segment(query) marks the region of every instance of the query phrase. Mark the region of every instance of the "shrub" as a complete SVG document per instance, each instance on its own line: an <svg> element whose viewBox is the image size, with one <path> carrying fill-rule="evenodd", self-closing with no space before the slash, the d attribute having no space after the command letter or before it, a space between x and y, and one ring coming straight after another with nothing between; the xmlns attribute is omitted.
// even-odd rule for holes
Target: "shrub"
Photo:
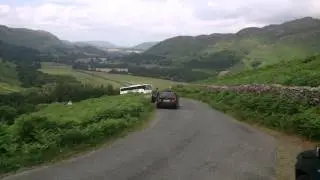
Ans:
<svg viewBox="0 0 320 180"><path fill-rule="evenodd" d="M99 86L85 85L77 83L60 83L50 89L33 90L29 92L23 93L15 93L0 95L0 122L12 124L15 118L21 114L33 112L37 110L37 104L43 104L57 102L65 102L70 100L76 102L86 99L100 97L104 95L114 95L118 94L115 89L110 85L106 86Z"/></svg>
<svg viewBox="0 0 320 180"><path fill-rule="evenodd" d="M39 111L31 114L26 114L16 118L14 124L10 125L0 124L0 173L9 172L20 168L37 164L52 159L63 152L66 152L78 147L99 143L106 139L111 138L125 131L134 127L143 121L151 111L153 106L150 104L149 99L135 95L128 95L124 96L107 96L99 98L85 100L74 104L70 107L63 104L53 104L41 107Z"/></svg>

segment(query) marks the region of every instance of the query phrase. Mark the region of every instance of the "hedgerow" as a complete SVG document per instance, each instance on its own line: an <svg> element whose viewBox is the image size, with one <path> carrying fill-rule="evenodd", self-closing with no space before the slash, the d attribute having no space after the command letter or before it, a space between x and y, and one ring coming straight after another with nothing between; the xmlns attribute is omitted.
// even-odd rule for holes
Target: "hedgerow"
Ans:
<svg viewBox="0 0 320 180"><path fill-rule="evenodd" d="M74 104L70 106L63 104L52 104L44 106L37 112L29 114L25 114L15 119L14 124L10 125L6 124L0 124L0 173L4 173L16 170L25 167L34 165L48 161L64 153L81 146L88 146L100 143L106 140L122 133L127 130L131 129L145 120L151 111L153 107L147 99L143 97L135 95L128 95L126 96L110 96L99 98L85 100Z"/></svg>

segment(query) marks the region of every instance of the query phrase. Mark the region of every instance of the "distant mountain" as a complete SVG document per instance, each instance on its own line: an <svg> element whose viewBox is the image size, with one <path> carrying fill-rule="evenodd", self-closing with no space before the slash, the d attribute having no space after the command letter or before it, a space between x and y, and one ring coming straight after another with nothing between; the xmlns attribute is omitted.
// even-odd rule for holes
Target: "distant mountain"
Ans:
<svg viewBox="0 0 320 180"><path fill-rule="evenodd" d="M16 45L6 43L0 40L0 59L2 59L4 61L10 61L16 63L25 62L30 63L41 60L40 59L40 52L34 49Z"/></svg>
<svg viewBox="0 0 320 180"><path fill-rule="evenodd" d="M157 44L159 42L146 42L139 44L132 47L132 49L143 50L144 51L149 49L153 46Z"/></svg>
<svg viewBox="0 0 320 180"><path fill-rule="evenodd" d="M34 49L42 53L58 56L63 56L71 54L89 54L104 55L106 52L94 47L86 48L80 47L73 44L67 41L61 40L56 36L48 32L40 30L34 30L23 28L13 28L1 25L0 26L0 41L10 44ZM90 45L86 46L87 47Z"/></svg>
<svg viewBox="0 0 320 180"><path fill-rule="evenodd" d="M94 46L100 48L106 49L111 48L115 48L118 46L116 45L106 41L77 41L79 42L75 42L73 43L79 46L89 46L87 45Z"/></svg>
<svg viewBox="0 0 320 180"><path fill-rule="evenodd" d="M279 24L269 25L261 28L255 27L245 28L234 34L216 34L196 36L180 36L171 38L163 41L148 49L145 53L151 55L162 56L176 64L183 64L195 68L209 68L214 69L219 66L218 70L231 68L235 66L239 67L245 65L246 67L253 68L288 60L306 57L320 52L320 20L309 17L303 18Z"/></svg>
<svg viewBox="0 0 320 180"><path fill-rule="evenodd" d="M62 46L63 44L59 39L59 38L52 34L48 32L40 30L33 30L22 28L11 28L6 26L0 25L0 40L7 43L16 45L20 45L31 48L39 50L42 50L52 46Z"/></svg>

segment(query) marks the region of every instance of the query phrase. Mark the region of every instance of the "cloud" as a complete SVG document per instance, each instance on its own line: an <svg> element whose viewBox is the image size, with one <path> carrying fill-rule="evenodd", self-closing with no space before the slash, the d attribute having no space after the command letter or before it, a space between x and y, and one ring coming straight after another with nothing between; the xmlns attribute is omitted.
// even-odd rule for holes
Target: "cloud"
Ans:
<svg viewBox="0 0 320 180"><path fill-rule="evenodd" d="M3 24L16 27L23 27L46 30L56 34L61 38L72 40L106 40L123 45L130 45L145 41L161 40L176 35L190 35L205 34L217 32L235 32L242 28L250 26L260 26L272 23L277 23L305 16L310 16L319 17L320 11L320 4L318 0L245 0L168 0L62 0L37 0L16 2L0 0L0 24Z"/></svg>
<svg viewBox="0 0 320 180"><path fill-rule="evenodd" d="M198 6L195 10L195 14L199 19L206 20L233 19L242 19L248 22L260 23L264 24L271 23L277 23L298 18L305 16L309 16L320 17L320 0L255 0L215 0L213 1L203 1L202 5ZM209 5L205 5L206 2ZM198 3L202 1L200 0Z"/></svg>

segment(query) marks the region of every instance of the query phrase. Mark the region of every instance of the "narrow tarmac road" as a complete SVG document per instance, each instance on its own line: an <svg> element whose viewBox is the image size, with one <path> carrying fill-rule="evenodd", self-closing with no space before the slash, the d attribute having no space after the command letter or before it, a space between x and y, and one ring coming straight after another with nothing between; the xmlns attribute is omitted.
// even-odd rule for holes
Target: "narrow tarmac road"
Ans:
<svg viewBox="0 0 320 180"><path fill-rule="evenodd" d="M156 112L156 119L151 122L150 127L142 131L131 134L124 138L117 141L111 145L90 153L84 156L76 158L50 166L28 171L5 178L5 180L222 180L271 180L275 179L275 175L276 147L274 139L247 126L234 121L229 117L211 108L207 105L193 100L185 99L181 99L181 108L178 110L171 110L161 109Z"/></svg>

